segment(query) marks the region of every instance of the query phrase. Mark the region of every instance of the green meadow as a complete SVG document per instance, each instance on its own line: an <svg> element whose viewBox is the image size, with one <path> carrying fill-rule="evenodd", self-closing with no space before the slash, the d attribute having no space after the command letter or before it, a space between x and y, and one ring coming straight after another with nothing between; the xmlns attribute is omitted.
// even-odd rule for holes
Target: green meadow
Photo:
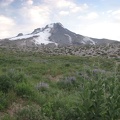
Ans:
<svg viewBox="0 0 120 120"><path fill-rule="evenodd" d="M120 59L100 57L92 57L68 56L64 56L60 55L56 56L50 55L43 55L38 52L34 52L13 51L0 48L0 53L0 120L120 120Z"/></svg>

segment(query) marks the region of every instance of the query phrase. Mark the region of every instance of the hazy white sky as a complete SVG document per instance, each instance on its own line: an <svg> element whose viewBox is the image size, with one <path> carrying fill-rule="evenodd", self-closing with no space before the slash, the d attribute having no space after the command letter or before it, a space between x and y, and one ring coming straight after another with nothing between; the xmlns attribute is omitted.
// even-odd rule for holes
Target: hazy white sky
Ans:
<svg viewBox="0 0 120 120"><path fill-rule="evenodd" d="M111 39L118 40L120 41L120 0L0 0L0 38L3 38L15 36L19 33L21 32L25 34L31 32L36 28L45 26L47 24L59 22L63 24L63 26L74 32L78 33L79 34L91 37L102 38L107 38Z"/></svg>

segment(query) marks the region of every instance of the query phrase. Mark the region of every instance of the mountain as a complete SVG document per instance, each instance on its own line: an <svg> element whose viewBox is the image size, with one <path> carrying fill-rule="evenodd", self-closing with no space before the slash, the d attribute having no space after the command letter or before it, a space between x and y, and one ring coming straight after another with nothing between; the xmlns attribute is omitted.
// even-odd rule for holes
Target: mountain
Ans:
<svg viewBox="0 0 120 120"><path fill-rule="evenodd" d="M22 46L33 47L38 46L42 44L47 45L60 45L64 46L73 45L95 45L108 44L117 42L117 41L105 39L98 39L85 36L77 34L63 27L64 26L60 23L54 23L47 25L43 28L39 28L35 29L32 33L24 35L23 33L19 33L17 36L10 38L0 40L0 46Z"/></svg>

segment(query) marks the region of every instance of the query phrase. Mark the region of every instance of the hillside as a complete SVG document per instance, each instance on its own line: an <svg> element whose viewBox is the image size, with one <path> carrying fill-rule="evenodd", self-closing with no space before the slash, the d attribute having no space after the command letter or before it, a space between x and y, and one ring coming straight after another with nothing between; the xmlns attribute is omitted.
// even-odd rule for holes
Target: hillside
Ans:
<svg viewBox="0 0 120 120"><path fill-rule="evenodd" d="M120 82L119 84L120 76L120 60L117 56L117 58L97 56L92 57L90 56L75 56L71 54L66 56L65 54L60 55L48 54L44 54L40 52L35 52L38 50L27 50L27 51L16 49L12 49L0 48L0 120L119 120L120 116Z"/></svg>

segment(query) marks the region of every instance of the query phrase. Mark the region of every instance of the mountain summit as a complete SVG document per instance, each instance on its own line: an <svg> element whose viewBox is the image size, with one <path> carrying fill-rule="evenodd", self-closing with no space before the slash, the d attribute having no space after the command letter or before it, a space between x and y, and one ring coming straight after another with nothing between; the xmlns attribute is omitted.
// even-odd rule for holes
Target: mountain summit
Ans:
<svg viewBox="0 0 120 120"><path fill-rule="evenodd" d="M102 39L98 39L92 38L85 36L77 34L63 27L64 26L60 23L52 23L50 24L49 24L42 28L38 28L33 31L33 32L29 34L25 34L25 35L21 33L20 32L17 36L10 38L1 40L0 43L0 45L11 44L9 45L17 46L15 45L20 46L27 46L29 47L34 46L38 46L42 44L46 45L50 44L59 45L88 45L86 44L91 45L95 45L111 43L116 42L112 40Z"/></svg>

